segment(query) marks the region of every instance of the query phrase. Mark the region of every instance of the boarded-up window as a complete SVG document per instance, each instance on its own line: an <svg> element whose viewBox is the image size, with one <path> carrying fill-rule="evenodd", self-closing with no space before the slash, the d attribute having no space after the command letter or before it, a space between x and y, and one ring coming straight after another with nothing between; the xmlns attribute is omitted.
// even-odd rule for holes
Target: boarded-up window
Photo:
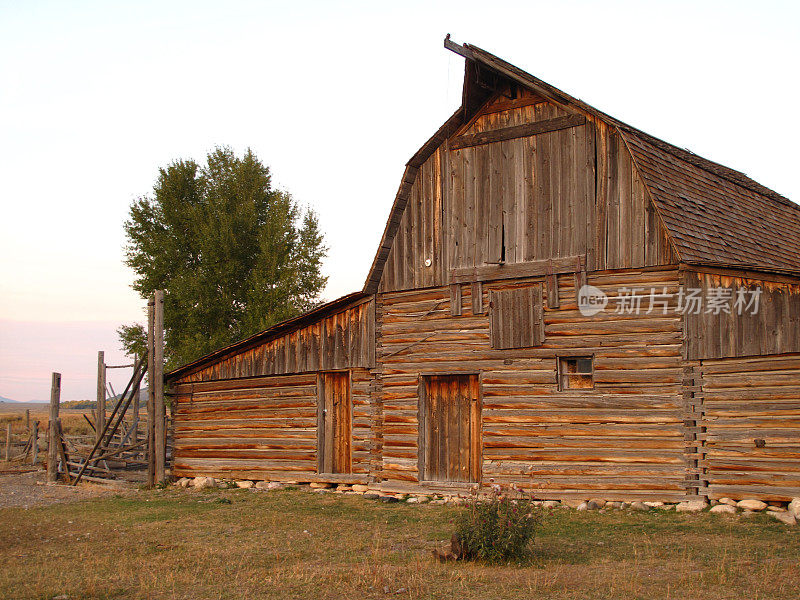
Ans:
<svg viewBox="0 0 800 600"><path fill-rule="evenodd" d="M491 290L490 295L490 335L492 348L503 349L523 348L537 346L544 343L544 330L542 288L540 284L505 290Z"/></svg>

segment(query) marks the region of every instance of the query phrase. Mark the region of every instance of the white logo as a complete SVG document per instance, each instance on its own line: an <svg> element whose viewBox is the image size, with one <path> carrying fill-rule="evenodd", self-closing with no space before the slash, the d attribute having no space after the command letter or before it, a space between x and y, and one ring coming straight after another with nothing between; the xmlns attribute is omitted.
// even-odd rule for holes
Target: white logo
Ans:
<svg viewBox="0 0 800 600"><path fill-rule="evenodd" d="M608 303L608 297L602 290L590 285L584 285L579 289L578 300L578 306L580 313L584 316L592 316L604 310Z"/></svg>

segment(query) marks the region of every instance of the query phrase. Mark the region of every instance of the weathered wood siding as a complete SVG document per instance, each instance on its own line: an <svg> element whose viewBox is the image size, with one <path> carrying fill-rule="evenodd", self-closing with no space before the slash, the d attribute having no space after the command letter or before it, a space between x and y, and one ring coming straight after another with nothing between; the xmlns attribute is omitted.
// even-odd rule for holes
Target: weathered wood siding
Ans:
<svg viewBox="0 0 800 600"><path fill-rule="evenodd" d="M490 333L491 347L497 349L527 348L541 345L544 340L544 321L542 309L542 285L532 285L499 290L490 290L489 294L490 318Z"/></svg>
<svg viewBox="0 0 800 600"><path fill-rule="evenodd" d="M418 400L420 375L480 371L482 398L482 481L512 482L534 488L542 498L681 498L686 494L682 408L681 317L675 314L614 314L614 299L620 287L653 287L677 293L678 273L674 268L643 271L588 273L588 282L612 297L606 313L584 318L577 309L574 276L558 276L558 308L544 307L546 337L541 348L494 350L490 347L489 315L472 313L471 285L463 285L461 315L452 315L448 287L380 294L377 309L379 323L378 354L383 435L383 486L390 490L414 487L418 480ZM560 355L594 355L595 389L557 391L556 357ZM492 290L545 282L542 278L488 282L483 285L484 305Z"/></svg>
<svg viewBox="0 0 800 600"><path fill-rule="evenodd" d="M761 276L741 276L722 272L706 273L687 271L683 274L684 290L699 290L704 302L701 311L691 311L685 314L687 357L691 359L756 356L800 352L800 280L783 278L778 275L766 280ZM731 295L727 310L717 310L708 305L708 300L714 289L725 289ZM745 300L752 300L751 292L760 288L757 311L745 305L740 308L735 306L737 290L746 290Z"/></svg>
<svg viewBox="0 0 800 600"><path fill-rule="evenodd" d="M180 381L205 381L278 374L300 373L313 371L336 370L356 367L369 368L374 364L375 333L374 324L374 298L370 300L322 318L315 322L270 340L259 342L248 348L241 349L181 377Z"/></svg>
<svg viewBox="0 0 800 600"><path fill-rule="evenodd" d="M427 450L419 455L419 471L425 480L460 482L480 482L481 456L480 416L481 406L479 378L477 374L460 374L456 375L434 375L423 377L420 383L420 404L418 412L420 423L419 444Z"/></svg>
<svg viewBox="0 0 800 600"><path fill-rule="evenodd" d="M621 137L614 129L587 117L585 124L543 133L451 150L446 142L436 150L419 169L383 272L382 290L389 291L448 285L451 269L478 266L503 260L506 264L586 254L588 270L644 267L676 263L665 231ZM467 132L487 132L530 123L546 123L569 115L555 104L541 103L484 115L468 126Z"/></svg>
<svg viewBox="0 0 800 600"><path fill-rule="evenodd" d="M706 491L711 498L730 497L735 499L758 498L765 500L789 500L800 495L800 353L750 358L732 358L701 361L703 413L701 440L704 457L702 478L707 482Z"/></svg>
<svg viewBox="0 0 800 600"><path fill-rule="evenodd" d="M352 421L352 475L317 475L318 374L282 375L203 382L178 383L174 387L177 403L174 412L175 440L173 474L178 477L201 475L229 478L295 481L332 480L365 481L370 469L372 441L370 395L371 374L365 369L352 369L351 374Z"/></svg>

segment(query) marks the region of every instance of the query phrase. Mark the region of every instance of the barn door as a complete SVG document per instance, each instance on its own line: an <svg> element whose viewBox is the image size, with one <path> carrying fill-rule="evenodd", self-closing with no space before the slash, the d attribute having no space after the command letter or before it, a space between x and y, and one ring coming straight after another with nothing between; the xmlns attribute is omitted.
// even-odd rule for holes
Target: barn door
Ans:
<svg viewBox="0 0 800 600"><path fill-rule="evenodd" d="M424 377L421 383L420 430L420 472L424 481L478 482L480 478L480 413L479 384L477 375L437 375Z"/></svg>
<svg viewBox="0 0 800 600"><path fill-rule="evenodd" d="M351 402L349 373L345 372L320 373L318 383L318 472L323 473L351 473Z"/></svg>

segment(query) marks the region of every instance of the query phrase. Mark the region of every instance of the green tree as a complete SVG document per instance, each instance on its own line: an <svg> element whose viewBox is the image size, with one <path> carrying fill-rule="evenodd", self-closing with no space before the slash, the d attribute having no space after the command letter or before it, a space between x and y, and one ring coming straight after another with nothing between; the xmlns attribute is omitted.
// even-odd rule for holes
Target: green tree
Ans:
<svg viewBox="0 0 800 600"><path fill-rule="evenodd" d="M203 166L191 160L179 160L161 169L152 194L133 201L125 228L127 240L125 262L136 273L132 287L145 299L156 289L165 289L165 352L168 369L176 367L314 307L327 279L321 273L321 262L327 252L315 213L310 210L303 211L287 192L272 188L270 171L249 149L241 158L225 147L212 150ZM129 354L142 353L145 331L140 324L124 325L117 331L124 348Z"/></svg>

